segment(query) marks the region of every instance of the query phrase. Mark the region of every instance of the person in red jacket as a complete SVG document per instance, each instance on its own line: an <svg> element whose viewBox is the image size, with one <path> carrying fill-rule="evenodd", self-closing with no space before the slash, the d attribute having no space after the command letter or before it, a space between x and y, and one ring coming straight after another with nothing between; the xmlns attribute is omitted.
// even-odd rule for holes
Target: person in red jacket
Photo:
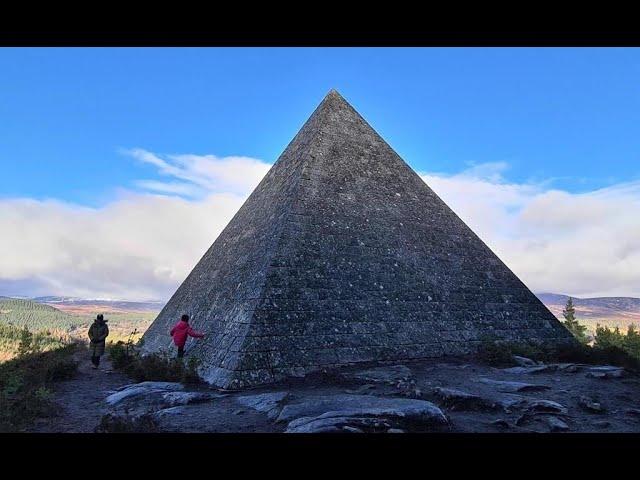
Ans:
<svg viewBox="0 0 640 480"><path fill-rule="evenodd" d="M184 355L184 347L188 336L199 338L203 338L205 334L197 332L190 327L189 323L189 316L185 314L181 316L181 320L177 322L171 330L170 333L173 339L174 343L178 348L177 358L182 358Z"/></svg>

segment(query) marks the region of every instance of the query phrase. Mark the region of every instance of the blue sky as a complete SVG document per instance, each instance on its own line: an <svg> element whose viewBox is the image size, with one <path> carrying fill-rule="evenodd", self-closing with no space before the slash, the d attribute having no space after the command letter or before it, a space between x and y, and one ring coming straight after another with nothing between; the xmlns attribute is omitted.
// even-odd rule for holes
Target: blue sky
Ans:
<svg viewBox="0 0 640 480"><path fill-rule="evenodd" d="M118 151L137 147L164 154L181 153L251 156L272 163L330 87L336 87L417 171L454 173L473 163L508 162L507 177L515 181L554 180L570 191L581 191L640 177L640 49L471 48L463 49L406 48L367 49L291 48L220 49L208 48L136 49L132 48L0 49L0 159L2 170L1 196L52 197L94 205L106 202L112 189L129 185L140 176L155 177L156 173Z"/></svg>
<svg viewBox="0 0 640 480"><path fill-rule="evenodd" d="M0 51L0 251L12 254L0 256L0 295L72 295L96 298L167 299L206 250L331 87L337 89L455 211L533 291L563 293L578 296L640 296L640 49L626 48L446 48L351 48L201 48L64 48L4 49Z"/></svg>

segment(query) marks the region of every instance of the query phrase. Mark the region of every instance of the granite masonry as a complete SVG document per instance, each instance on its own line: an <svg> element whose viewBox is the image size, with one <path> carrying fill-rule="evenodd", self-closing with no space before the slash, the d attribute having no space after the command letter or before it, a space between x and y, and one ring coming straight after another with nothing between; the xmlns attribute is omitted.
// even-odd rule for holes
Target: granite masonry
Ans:
<svg viewBox="0 0 640 480"><path fill-rule="evenodd" d="M535 296L334 89L323 100L255 190L191 272L144 335L143 351L154 352L172 347L168 329L184 313L191 315L193 327L208 334L204 340L191 343L187 355L201 359L200 372L204 380L222 388L243 388L303 375L316 370L362 362L396 361L472 353L483 338L559 343L572 342L571 335Z"/></svg>

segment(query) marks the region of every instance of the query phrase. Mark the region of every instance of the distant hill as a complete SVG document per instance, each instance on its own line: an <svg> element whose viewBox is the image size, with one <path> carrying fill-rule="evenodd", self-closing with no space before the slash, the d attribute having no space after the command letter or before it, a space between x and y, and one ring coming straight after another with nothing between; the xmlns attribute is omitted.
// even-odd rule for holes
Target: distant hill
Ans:
<svg viewBox="0 0 640 480"><path fill-rule="evenodd" d="M103 314L108 321L110 332L109 341L127 340L132 331L137 331L133 338L137 339L148 327L155 318L164 305L164 302L156 301L128 301L104 299L92 299L62 296L43 296L34 298L31 300L53 307L63 312L84 320L86 325L92 321L97 314ZM81 331L81 336L85 334Z"/></svg>
<svg viewBox="0 0 640 480"><path fill-rule="evenodd" d="M77 314L93 314L94 312L115 313L157 313L161 310L165 303L160 301L128 301L101 299L86 299L73 297L53 296L44 296L31 299L39 303L49 305L66 312Z"/></svg>
<svg viewBox="0 0 640 480"><path fill-rule="evenodd" d="M4 297L0 297L0 323L15 326L21 328L25 326L32 331L37 331L51 329L58 330L71 331L87 323L86 319L68 314L48 305L41 304L31 300Z"/></svg>
<svg viewBox="0 0 640 480"><path fill-rule="evenodd" d="M49 296L32 299L0 297L0 325L6 324L21 328L26 325L28 329L34 332L41 331L61 331L67 333L73 337L85 340L87 329L98 313L104 314L109 326L110 331L109 340L114 342L120 340L126 340L135 329L138 333L133 337L137 339L153 320L164 304L160 302L132 302L84 299L69 297L55 297Z"/></svg>
<svg viewBox="0 0 640 480"><path fill-rule="evenodd" d="M104 313L108 317L115 333L120 330L122 335L136 328L143 332L165 304L160 301L128 301L101 299L88 299L60 296L46 296L30 299L0 297L0 322L13 324L20 327L26 324L31 329L38 330L50 328L72 331L81 326L86 327L96 313ZM581 298L573 297L578 320L594 332L596 325L618 326L624 329L633 322L640 327L640 298L628 297L613 297ZM562 311L569 296L552 293L538 293L537 296L558 319L563 320Z"/></svg>
<svg viewBox="0 0 640 480"><path fill-rule="evenodd" d="M572 297L576 313L576 318L582 323L587 325L591 331L594 331L597 324L613 327L618 326L624 330L631 322L640 327L640 298L628 297L608 297L582 298ZM550 293L538 293L537 296L558 319L564 320L562 313L569 296L565 295Z"/></svg>

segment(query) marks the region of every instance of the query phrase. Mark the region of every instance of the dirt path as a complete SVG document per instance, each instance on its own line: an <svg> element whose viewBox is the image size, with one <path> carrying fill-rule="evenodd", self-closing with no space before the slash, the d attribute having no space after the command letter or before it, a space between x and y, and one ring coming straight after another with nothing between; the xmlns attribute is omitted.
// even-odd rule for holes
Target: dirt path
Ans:
<svg viewBox="0 0 640 480"><path fill-rule="evenodd" d="M29 431L45 433L69 433L92 432L99 423L101 418L108 411L104 400L110 392L119 387L133 382L130 378L123 374L113 370L107 355L102 356L99 370L92 369L87 349L81 347L75 356L79 364L78 370L73 379L56 383L53 388L54 396L54 402L59 406L59 413L53 417L38 419Z"/></svg>

